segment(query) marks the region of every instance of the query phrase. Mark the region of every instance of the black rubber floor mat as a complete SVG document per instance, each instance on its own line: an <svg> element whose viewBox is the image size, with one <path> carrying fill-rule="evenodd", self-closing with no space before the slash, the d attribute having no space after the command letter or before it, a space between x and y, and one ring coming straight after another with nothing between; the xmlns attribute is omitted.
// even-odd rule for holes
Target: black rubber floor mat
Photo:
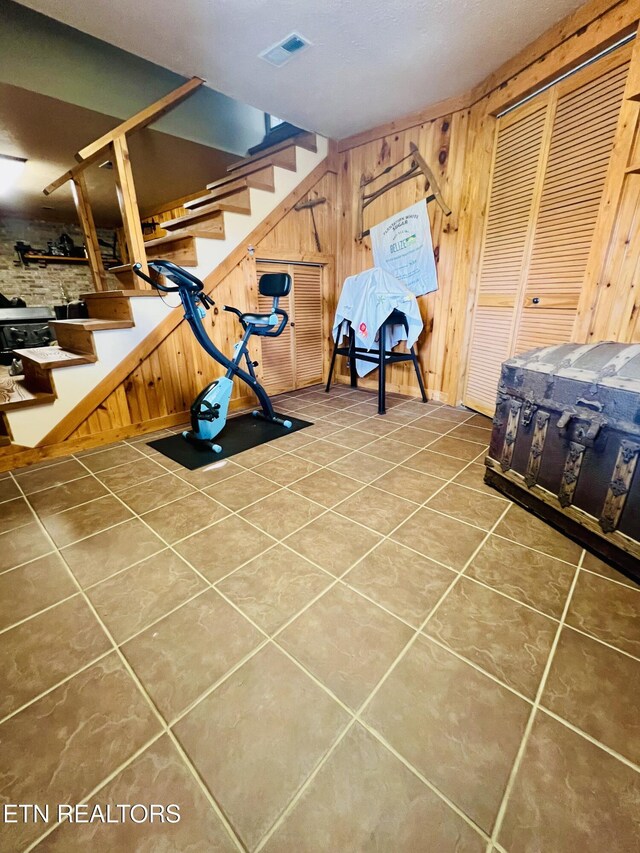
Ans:
<svg viewBox="0 0 640 853"><path fill-rule="evenodd" d="M249 413L229 419L224 429L216 438L216 442L222 446L222 452L217 453L206 448L196 446L178 434L149 442L148 445L187 469L194 470L217 461L225 459L262 444L311 426L312 423L289 416L279 415L279 417L285 417L292 422L292 426L287 428L279 424L256 417Z"/></svg>

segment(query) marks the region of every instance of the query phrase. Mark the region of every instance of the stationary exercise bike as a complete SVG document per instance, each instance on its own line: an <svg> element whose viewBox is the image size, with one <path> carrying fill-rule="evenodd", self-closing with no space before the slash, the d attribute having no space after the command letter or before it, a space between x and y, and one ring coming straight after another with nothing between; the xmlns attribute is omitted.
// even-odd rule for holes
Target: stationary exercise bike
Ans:
<svg viewBox="0 0 640 853"><path fill-rule="evenodd" d="M279 299L288 295L291 289L291 276L284 273L263 274L258 283L259 294L274 298L270 314L244 313L233 307L223 306L223 310L236 315L244 331L242 340L235 344L233 358L229 358L216 347L203 326L202 319L215 302L205 293L203 283L188 271L167 260L154 260L147 264L160 278L154 279L144 273L140 263L133 264L133 272L161 292L178 292L184 309L185 316L198 342L213 359L227 369L225 375L213 381L196 397L191 406L191 430L181 433L184 438L196 445L220 453L223 447L214 440L225 427L233 385L233 377L237 376L247 384L256 395L261 406L261 411L254 411L253 415L281 425L289 430L293 423L277 415L266 391L257 379L254 368L258 365L250 359L247 345L251 336L277 337L283 333L288 321L288 314L278 307ZM243 358L246 363L246 370L240 365Z"/></svg>

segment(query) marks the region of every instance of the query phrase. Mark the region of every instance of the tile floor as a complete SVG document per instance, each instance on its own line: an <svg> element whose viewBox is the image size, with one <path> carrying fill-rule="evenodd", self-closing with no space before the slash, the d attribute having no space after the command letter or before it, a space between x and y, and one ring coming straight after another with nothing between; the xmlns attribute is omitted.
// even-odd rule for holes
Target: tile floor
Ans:
<svg viewBox="0 0 640 853"><path fill-rule="evenodd" d="M326 851L544 853L627 853L640 848L640 591L632 582L482 484L490 422L478 414L392 397L386 418L376 417L373 394L340 386L329 397L315 388L279 398L278 408L315 421L313 427L242 454L209 470L185 471L147 446L149 435L0 475L0 803L180 804L181 823L63 824L32 822L1 826L0 849L7 851Z"/></svg>

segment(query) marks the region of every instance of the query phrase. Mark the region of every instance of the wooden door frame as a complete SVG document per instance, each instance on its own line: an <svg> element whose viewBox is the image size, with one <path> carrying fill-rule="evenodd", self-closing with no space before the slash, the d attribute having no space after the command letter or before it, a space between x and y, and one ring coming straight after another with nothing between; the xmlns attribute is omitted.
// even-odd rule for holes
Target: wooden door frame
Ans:
<svg viewBox="0 0 640 853"><path fill-rule="evenodd" d="M323 350L322 355L322 381L326 384L332 349L332 341L331 332L333 325L334 307L330 298L334 296L335 262L334 255L324 253L277 250L268 249L263 251L256 250L254 258L255 263L276 263L296 265L310 265L320 267L321 271L322 329Z"/></svg>

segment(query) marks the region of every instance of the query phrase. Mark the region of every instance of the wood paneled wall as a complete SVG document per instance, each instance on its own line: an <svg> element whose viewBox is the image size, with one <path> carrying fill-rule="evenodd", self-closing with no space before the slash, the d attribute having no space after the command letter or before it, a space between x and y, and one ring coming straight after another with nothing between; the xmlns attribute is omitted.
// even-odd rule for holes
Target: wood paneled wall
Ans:
<svg viewBox="0 0 640 853"><path fill-rule="evenodd" d="M192 401L200 390L223 373L222 368L211 359L196 342L187 323L183 320L70 435L69 440L82 439L145 423L164 424L183 421ZM267 258L275 253L277 258L288 256L289 260L298 260L317 252L309 210L290 210L255 247L255 255L246 255L217 286L213 292L216 308L209 311L205 319L207 331L220 349L227 354L232 353L235 342L241 338L241 329L234 315L224 312L221 307L227 303L244 311L258 310L255 257ZM314 209L321 245L332 261L335 247L336 176L328 171L309 193L308 198L326 197L327 203ZM231 408L238 409L250 406L254 401L253 396L241 382L235 382ZM261 361L260 342L252 344L254 358ZM170 296L166 300L172 305L177 304L177 298Z"/></svg>
<svg viewBox="0 0 640 853"><path fill-rule="evenodd" d="M418 343L420 362L424 369L430 395L454 405L462 401L495 139L497 113L637 28L640 4L623 0L592 0L504 66L467 96L468 107L439 115L435 107L426 111L423 124L417 114L339 143L337 289L346 277L373 265L369 238L357 241L358 185L362 174L372 176L409 153L409 142L414 141L438 178L444 198L454 212L446 219L434 203L428 205L438 268L439 292L418 299L426 328ZM637 233L640 219L640 175L626 175L630 163L640 164L638 101L625 101L622 109L584 281L573 339L580 341L610 339L625 341L640 341L640 240ZM424 180L418 177L387 192L365 210L365 229L424 197ZM417 383L408 365L396 365L387 372L389 389L418 395ZM632 66L638 74L640 44L636 44ZM403 164L380 180L380 185L401 172ZM376 373L362 385L376 385ZM459 107L460 98L441 107ZM346 365L340 365L341 377L346 378Z"/></svg>

